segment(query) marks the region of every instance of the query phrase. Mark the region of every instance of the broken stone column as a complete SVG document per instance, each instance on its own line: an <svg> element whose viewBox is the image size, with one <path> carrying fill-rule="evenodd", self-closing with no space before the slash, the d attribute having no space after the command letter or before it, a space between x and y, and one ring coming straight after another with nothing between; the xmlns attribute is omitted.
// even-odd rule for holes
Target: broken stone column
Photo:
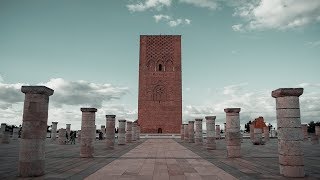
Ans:
<svg viewBox="0 0 320 180"><path fill-rule="evenodd" d="M25 94L24 106L23 111L23 116L22 131L20 143L19 158L18 170L19 176L24 177L29 177L40 176L45 173L45 142L47 130L48 109L49 97L53 94L54 90L51 89L44 86L21 86L21 92Z"/></svg>
<svg viewBox="0 0 320 180"><path fill-rule="evenodd" d="M189 142L189 135L188 124L184 124L184 142Z"/></svg>
<svg viewBox="0 0 320 180"><path fill-rule="evenodd" d="M226 123L224 123L224 129L225 141L226 141L227 137L226 139L227 135L227 132Z"/></svg>
<svg viewBox="0 0 320 180"><path fill-rule="evenodd" d="M264 141L266 142L270 140L269 133L269 127L268 126L263 128L264 134Z"/></svg>
<svg viewBox="0 0 320 180"><path fill-rule="evenodd" d="M126 143L132 143L132 122L128 121L127 123L127 127L125 128L127 128L126 131Z"/></svg>
<svg viewBox="0 0 320 180"><path fill-rule="evenodd" d="M260 128L254 128L254 137L253 144L256 145L261 145L262 143L262 129Z"/></svg>
<svg viewBox="0 0 320 180"><path fill-rule="evenodd" d="M250 130L250 139L252 143L254 140L254 124L249 124Z"/></svg>
<svg viewBox="0 0 320 180"><path fill-rule="evenodd" d="M95 112L97 112L97 109L95 108L81 108L82 114L81 132L80 151L80 157L87 158L93 157L94 149L93 142L94 144L95 138L96 129L95 122Z"/></svg>
<svg viewBox="0 0 320 180"><path fill-rule="evenodd" d="M115 139L115 119L116 115L106 115L106 148L109 149L114 149Z"/></svg>
<svg viewBox="0 0 320 180"><path fill-rule="evenodd" d="M136 141L137 131L137 124L138 123L134 122L132 124L132 141Z"/></svg>
<svg viewBox="0 0 320 180"><path fill-rule="evenodd" d="M182 142L184 139L184 123L183 125L182 123L180 132L181 138Z"/></svg>
<svg viewBox="0 0 320 180"><path fill-rule="evenodd" d="M126 120L118 120L119 122L118 137L118 145L125 145L125 138L126 134L125 130Z"/></svg>
<svg viewBox="0 0 320 180"><path fill-rule="evenodd" d="M221 133L220 129L220 125L216 125L216 131L215 129L216 139L218 139L216 138L221 139L221 134L219 133Z"/></svg>
<svg viewBox="0 0 320 180"><path fill-rule="evenodd" d="M301 124L301 127L303 135L303 140L306 141L308 140L308 125L306 124Z"/></svg>
<svg viewBox="0 0 320 180"><path fill-rule="evenodd" d="M216 149L215 132L215 122L216 116L207 116L205 117L206 121L206 129L207 129L206 134L207 138L206 136L206 147L208 150L212 150Z"/></svg>
<svg viewBox="0 0 320 180"><path fill-rule="evenodd" d="M203 140L202 133L202 119L195 119L195 143L198 144L202 144Z"/></svg>
<svg viewBox="0 0 320 180"><path fill-rule="evenodd" d="M61 128L59 129L58 140L58 144L63 145L67 144L66 143L66 129Z"/></svg>
<svg viewBox="0 0 320 180"><path fill-rule="evenodd" d="M320 139L320 126L315 126L315 133Z"/></svg>
<svg viewBox="0 0 320 180"><path fill-rule="evenodd" d="M105 125L101 125L102 138L103 140L106 134L106 130Z"/></svg>
<svg viewBox="0 0 320 180"><path fill-rule="evenodd" d="M51 133L51 140L54 141L56 140L57 132L57 126L58 122L52 122Z"/></svg>
<svg viewBox="0 0 320 180"><path fill-rule="evenodd" d="M195 142L194 133L194 121L189 121L188 128L189 142L190 143L194 143Z"/></svg>
<svg viewBox="0 0 320 180"><path fill-rule="evenodd" d="M71 125L72 124L66 124L66 130L68 137L68 139L70 139Z"/></svg>
<svg viewBox="0 0 320 180"><path fill-rule="evenodd" d="M140 139L140 134L141 130L139 125L137 125L137 141L141 140Z"/></svg>
<svg viewBox="0 0 320 180"><path fill-rule="evenodd" d="M13 127L13 133L12 138L13 140L17 140L19 136L19 131L20 129L15 127L14 129Z"/></svg>
<svg viewBox="0 0 320 180"><path fill-rule="evenodd" d="M301 127L300 113L299 96L303 94L303 88L281 88L276 90L272 91L272 97L276 98L276 111L277 115L278 137L278 149L279 155L280 173L286 177L305 177L303 152L301 145L303 138Z"/></svg>
<svg viewBox="0 0 320 180"><path fill-rule="evenodd" d="M226 139L227 145L227 157L229 158L233 158L240 157L241 155L241 146L240 127L240 122L239 113L241 109L239 108L227 108L223 110L226 112L226 116L227 140Z"/></svg>

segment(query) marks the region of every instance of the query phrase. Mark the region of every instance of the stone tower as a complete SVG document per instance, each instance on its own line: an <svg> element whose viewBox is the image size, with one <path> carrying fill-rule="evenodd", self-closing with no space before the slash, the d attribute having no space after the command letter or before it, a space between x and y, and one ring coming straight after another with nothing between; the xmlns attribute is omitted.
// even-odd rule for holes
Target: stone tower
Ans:
<svg viewBox="0 0 320 180"><path fill-rule="evenodd" d="M180 133L180 126L182 122L182 96L181 61L181 35L140 35L140 51L139 74L139 86L138 109L138 122L141 127L141 133Z"/></svg>

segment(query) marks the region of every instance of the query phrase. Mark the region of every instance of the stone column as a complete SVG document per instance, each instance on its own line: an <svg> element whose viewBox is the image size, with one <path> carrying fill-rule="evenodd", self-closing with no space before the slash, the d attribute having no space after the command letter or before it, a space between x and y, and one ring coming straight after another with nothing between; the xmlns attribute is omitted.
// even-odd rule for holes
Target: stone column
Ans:
<svg viewBox="0 0 320 180"><path fill-rule="evenodd" d="M106 134L106 130L105 125L101 125L102 138L103 140Z"/></svg>
<svg viewBox="0 0 320 180"><path fill-rule="evenodd" d="M106 148L109 149L114 149L115 139L115 119L116 115L106 115Z"/></svg>
<svg viewBox="0 0 320 180"><path fill-rule="evenodd" d="M195 143L198 144L202 144L203 140L202 133L202 119L195 119Z"/></svg>
<svg viewBox="0 0 320 180"><path fill-rule="evenodd" d="M63 145L67 144L66 143L66 129L61 128L60 127L58 136L59 140L58 138L58 144Z"/></svg>
<svg viewBox="0 0 320 180"><path fill-rule="evenodd" d="M216 116L207 116L205 117L206 121L206 130L207 128L206 135L207 133L206 142L207 140L206 144L206 148L209 150L213 150L216 149L215 132L215 122Z"/></svg>
<svg viewBox="0 0 320 180"><path fill-rule="evenodd" d="M57 126L58 122L52 122L51 135L51 140L54 141L56 140L57 132Z"/></svg>
<svg viewBox="0 0 320 180"><path fill-rule="evenodd" d="M80 157L87 158L93 157L94 149L93 142L94 144L95 138L96 129L95 122L95 112L97 112L97 109L95 108L81 108L82 114L81 132L80 151Z"/></svg>
<svg viewBox="0 0 320 180"><path fill-rule="evenodd" d="M221 139L221 135L220 132L221 134L220 125L216 125L216 129L215 134L216 134L216 138Z"/></svg>
<svg viewBox="0 0 320 180"><path fill-rule="evenodd" d="M13 133L12 138L13 140L17 140L19 136L19 128L13 128Z"/></svg>
<svg viewBox="0 0 320 180"><path fill-rule="evenodd" d="M190 143L194 143L195 142L194 135L194 121L189 121L188 128L189 142Z"/></svg>
<svg viewBox="0 0 320 180"><path fill-rule="evenodd" d="M140 132L141 130L139 125L137 125L137 140L140 140Z"/></svg>
<svg viewBox="0 0 320 180"><path fill-rule="evenodd" d="M303 140L306 141L308 140L308 125L306 124L301 124L301 127L303 135Z"/></svg>
<svg viewBox="0 0 320 180"><path fill-rule="evenodd" d="M21 92L25 94L25 98L24 102L22 130L21 138L20 142L19 159L18 170L19 176L24 177L29 177L40 176L45 173L45 142L47 130L48 108L49 101L49 97L53 94L54 90L51 89L44 86L21 86Z"/></svg>
<svg viewBox="0 0 320 180"><path fill-rule="evenodd" d="M182 142L184 139L184 123L183 125L182 123L180 132L181 138Z"/></svg>
<svg viewBox="0 0 320 180"><path fill-rule="evenodd" d="M188 124L184 124L184 142L189 142L189 135Z"/></svg>
<svg viewBox="0 0 320 180"><path fill-rule="evenodd" d="M68 135L69 140L70 139L71 125L72 124L66 124L66 131Z"/></svg>
<svg viewBox="0 0 320 180"><path fill-rule="evenodd" d="M256 145L261 145L262 143L262 129L258 128L254 128L254 137L253 144Z"/></svg>
<svg viewBox="0 0 320 180"><path fill-rule="evenodd" d="M6 123L3 130L3 132L1 142L1 144L9 144L10 142L10 133L6 128Z"/></svg>
<svg viewBox="0 0 320 180"><path fill-rule="evenodd" d="M301 126L300 113L299 96L303 94L303 88L282 88L272 91L272 97L276 98L277 125L278 129L278 148L280 169L280 173L286 177L304 177L305 175L303 157L303 153L302 149L301 144L303 137Z"/></svg>
<svg viewBox="0 0 320 180"><path fill-rule="evenodd" d="M241 146L240 127L240 122L239 113L241 109L239 108L227 108L223 110L226 112L226 118L227 138L227 157L229 158L233 158L240 157L241 155Z"/></svg>
<svg viewBox="0 0 320 180"><path fill-rule="evenodd" d="M1 128L0 133L0 138L2 138L3 134L4 134L6 126L6 123L1 123L1 127L0 130Z"/></svg>
<svg viewBox="0 0 320 180"><path fill-rule="evenodd" d="M132 124L132 141L136 141L137 131L137 124L138 123L134 122Z"/></svg>
<svg viewBox="0 0 320 180"><path fill-rule="evenodd" d="M127 127L126 132L126 143L132 143L132 122L127 121L129 122L127 122L127 126L126 129Z"/></svg>
<svg viewBox="0 0 320 180"><path fill-rule="evenodd" d="M269 127L268 126L263 128L264 134L264 141L266 142L270 140L269 133Z"/></svg>
<svg viewBox="0 0 320 180"><path fill-rule="evenodd" d="M225 141L226 141L227 137L226 139L227 135L227 132L226 123L224 123L224 129Z"/></svg>
<svg viewBox="0 0 320 180"><path fill-rule="evenodd" d="M250 139L252 143L254 140L254 124L249 124L250 130Z"/></svg>
<svg viewBox="0 0 320 180"><path fill-rule="evenodd" d="M125 145L126 143L125 138L126 134L125 130L126 120L119 120L119 124L118 135L118 145Z"/></svg>
<svg viewBox="0 0 320 180"><path fill-rule="evenodd" d="M315 133L320 139L320 126L315 126Z"/></svg>

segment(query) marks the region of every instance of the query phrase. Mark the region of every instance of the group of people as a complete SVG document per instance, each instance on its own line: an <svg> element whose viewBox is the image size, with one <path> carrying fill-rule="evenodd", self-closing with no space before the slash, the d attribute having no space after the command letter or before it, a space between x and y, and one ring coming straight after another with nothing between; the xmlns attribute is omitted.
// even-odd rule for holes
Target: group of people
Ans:
<svg viewBox="0 0 320 180"><path fill-rule="evenodd" d="M75 144L76 135L76 131L71 131L70 134L70 138L68 132L66 132L66 144L70 143L71 144Z"/></svg>

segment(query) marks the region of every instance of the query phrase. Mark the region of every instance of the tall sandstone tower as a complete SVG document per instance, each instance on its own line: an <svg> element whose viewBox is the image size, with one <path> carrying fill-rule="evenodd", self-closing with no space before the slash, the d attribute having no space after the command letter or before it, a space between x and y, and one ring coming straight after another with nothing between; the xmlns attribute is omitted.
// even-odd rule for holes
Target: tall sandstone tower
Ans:
<svg viewBox="0 0 320 180"><path fill-rule="evenodd" d="M140 52L139 75L139 88L138 111L138 122L141 127L141 133L180 133L180 126L182 122L182 92L181 69L181 35L140 35Z"/></svg>

